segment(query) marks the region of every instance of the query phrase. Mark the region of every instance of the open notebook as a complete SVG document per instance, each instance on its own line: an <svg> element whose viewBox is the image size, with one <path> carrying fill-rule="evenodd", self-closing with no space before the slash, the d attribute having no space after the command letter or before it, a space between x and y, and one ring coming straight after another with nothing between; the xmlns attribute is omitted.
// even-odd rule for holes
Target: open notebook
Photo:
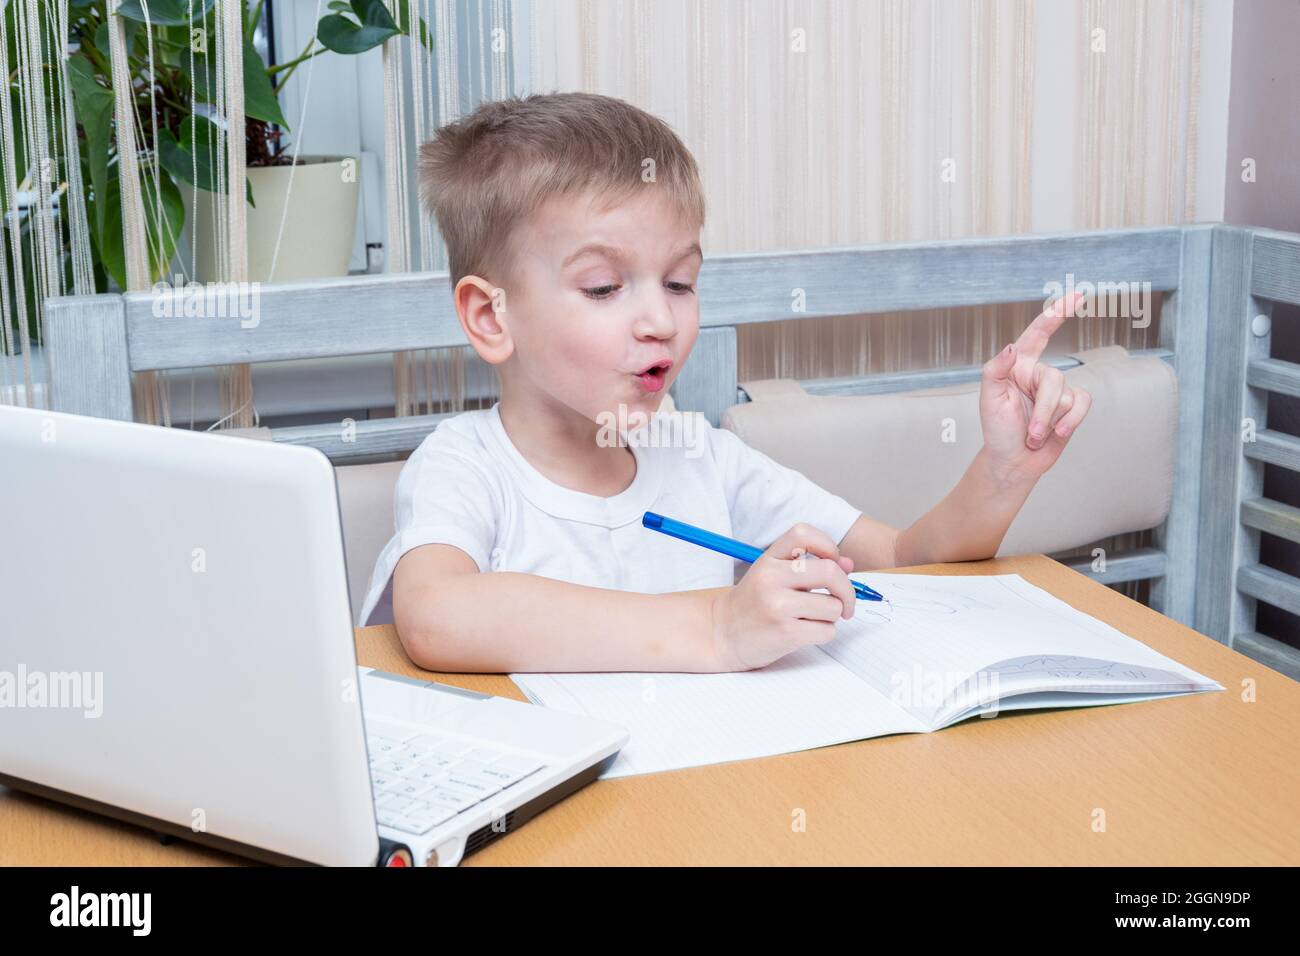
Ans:
<svg viewBox="0 0 1300 956"><path fill-rule="evenodd" d="M885 602L858 601L854 618L838 622L836 638L825 645L805 647L762 669L728 674L634 673L516 674L512 677L533 703L617 722L631 730L630 741L603 777L616 777L784 753L896 733L935 731L972 717L1016 709L1088 706L1121 703L1224 689L1219 683L1184 667L1112 627L1081 612L1015 574L983 576L935 576L873 573L855 576L884 594Z"/></svg>

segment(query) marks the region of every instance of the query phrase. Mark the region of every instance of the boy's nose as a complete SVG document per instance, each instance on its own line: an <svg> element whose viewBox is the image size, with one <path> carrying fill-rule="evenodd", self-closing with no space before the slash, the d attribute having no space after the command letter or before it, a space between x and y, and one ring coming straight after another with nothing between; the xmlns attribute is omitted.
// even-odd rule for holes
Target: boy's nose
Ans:
<svg viewBox="0 0 1300 956"><path fill-rule="evenodd" d="M677 322L672 309L667 301L657 300L648 305L643 311L634 325L634 332L639 337L669 338L677 333Z"/></svg>

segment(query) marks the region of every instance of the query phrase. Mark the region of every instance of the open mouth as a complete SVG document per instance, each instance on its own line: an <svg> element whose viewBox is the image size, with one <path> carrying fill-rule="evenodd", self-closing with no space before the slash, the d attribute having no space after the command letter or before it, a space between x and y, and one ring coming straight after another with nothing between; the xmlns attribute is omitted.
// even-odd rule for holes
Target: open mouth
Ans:
<svg viewBox="0 0 1300 956"><path fill-rule="evenodd" d="M658 391L662 389L666 380L667 373L671 367L671 362L663 360L646 367L640 372L634 374L642 387L651 392Z"/></svg>

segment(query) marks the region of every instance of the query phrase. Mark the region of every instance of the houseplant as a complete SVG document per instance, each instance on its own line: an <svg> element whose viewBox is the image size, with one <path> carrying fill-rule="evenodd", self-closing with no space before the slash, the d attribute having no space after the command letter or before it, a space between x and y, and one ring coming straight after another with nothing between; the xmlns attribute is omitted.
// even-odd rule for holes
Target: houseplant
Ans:
<svg viewBox="0 0 1300 956"><path fill-rule="evenodd" d="M148 28L143 0L124 0L117 12L123 20L128 66L143 147L139 154L151 283L167 275L187 216L185 192L224 192L212 149L217 124L215 79L214 0L147 0ZM58 3L38 4L38 22L19 24L16 3L6 3L0 25L12 69L5 88L18 127L22 101L19 44L26 53L47 52L40 65L51 131L63 127L62 103L57 95L55 57L67 46L66 75L71 91L96 291L127 287L108 34L109 0L67 0L66 37L61 35ZM406 31L397 25L408 23L407 0L398 0L395 18L381 0L334 1L319 22L312 44L294 59L267 67L251 42L264 11L264 0L249 8L240 0L241 5L246 158L250 170L284 165L292 155L283 133L290 130L277 95L299 66L322 53L358 54ZM21 131L15 129L15 176L20 197L28 193L36 171L24 152ZM29 269L28 215L20 208L20 230L5 230L4 243L21 242L25 247L17 258ZM57 167L43 171L60 189L68 188L67 158L54 149ZM37 283L23 282L33 326L37 315ZM0 183L0 203L9 211L16 201ZM70 250L65 236L61 268L70 270ZM427 47L431 44L425 24L420 22L420 41ZM5 268L13 268L12 249L3 248ZM247 200L255 204L255 188L248 189ZM16 283L7 284L12 298Z"/></svg>
<svg viewBox="0 0 1300 956"><path fill-rule="evenodd" d="M260 200L246 211L249 279L263 281L346 274L353 247L360 173L358 157L292 154L280 133L289 129L282 115L274 121L250 115L247 142L247 174L249 189ZM362 53L402 32L381 0L348 3L337 0L329 5L333 13L321 19L315 36L296 58L266 69L276 98L300 64L328 51L344 54ZM222 211L212 192L189 190L186 195L193 235L212 236ZM199 241L196 250L196 276L200 281L221 279L214 243ZM408 22L405 1L396 7L402 22ZM421 39L429 46L428 31L420 21ZM189 157L177 156L182 167Z"/></svg>

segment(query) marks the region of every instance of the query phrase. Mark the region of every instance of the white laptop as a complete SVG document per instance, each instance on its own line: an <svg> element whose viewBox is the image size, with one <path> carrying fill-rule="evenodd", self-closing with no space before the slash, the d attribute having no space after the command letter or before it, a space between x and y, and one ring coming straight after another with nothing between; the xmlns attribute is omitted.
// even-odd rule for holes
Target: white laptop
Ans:
<svg viewBox="0 0 1300 956"><path fill-rule="evenodd" d="M313 449L0 405L0 783L270 862L340 865L451 865L597 777L628 740L618 725L357 666L334 471L326 456Z"/></svg>

